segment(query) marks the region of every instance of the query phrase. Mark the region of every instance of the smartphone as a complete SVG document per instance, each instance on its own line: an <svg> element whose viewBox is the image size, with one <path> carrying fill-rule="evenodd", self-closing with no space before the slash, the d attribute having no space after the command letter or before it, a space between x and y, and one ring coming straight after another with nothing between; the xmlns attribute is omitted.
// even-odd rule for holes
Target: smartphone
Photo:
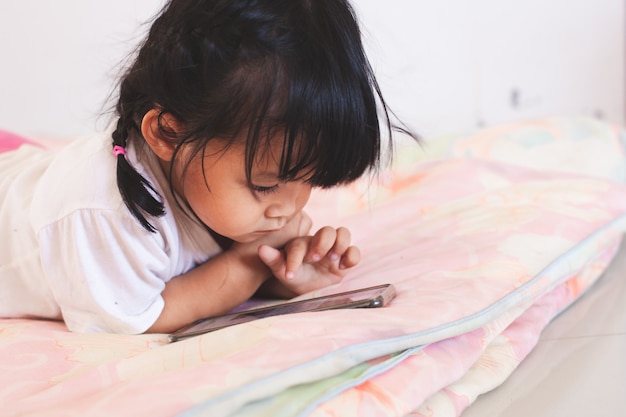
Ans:
<svg viewBox="0 0 626 417"><path fill-rule="evenodd" d="M390 283L376 286L304 300L281 303L265 307L243 310L216 317L203 319L197 321L176 331L168 336L170 343L190 337L217 330L230 326L272 316L304 312L321 311L335 309L368 308L384 307L395 297L395 289Z"/></svg>

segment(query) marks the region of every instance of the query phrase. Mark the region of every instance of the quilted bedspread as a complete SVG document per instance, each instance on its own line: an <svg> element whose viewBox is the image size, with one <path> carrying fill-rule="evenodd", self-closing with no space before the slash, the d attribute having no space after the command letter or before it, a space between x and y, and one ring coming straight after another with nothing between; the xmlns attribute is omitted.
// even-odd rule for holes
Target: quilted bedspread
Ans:
<svg viewBox="0 0 626 417"><path fill-rule="evenodd" d="M299 297L304 298L390 282L398 291L390 306L378 309L342 310L278 316L247 323L171 344L165 335L76 334L68 332L62 322L26 319L0 319L0 408L2 416L274 416L457 416L481 394L501 384L532 349L545 325L591 287L609 264L626 228L626 200L624 144L620 128L589 119L554 118L490 127L473 133L426 141L424 145L399 145L393 168L381 174L379 179L365 179L346 188L320 192L313 196L308 211L318 224L347 225L362 253L362 262L338 285Z"/></svg>

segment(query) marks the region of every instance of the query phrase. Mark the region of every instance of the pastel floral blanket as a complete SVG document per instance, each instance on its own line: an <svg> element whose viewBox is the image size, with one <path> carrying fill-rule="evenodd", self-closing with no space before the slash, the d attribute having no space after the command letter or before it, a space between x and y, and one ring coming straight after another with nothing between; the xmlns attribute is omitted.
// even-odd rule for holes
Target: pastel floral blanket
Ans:
<svg viewBox="0 0 626 417"><path fill-rule="evenodd" d="M428 141L422 146L400 145L393 169L382 174L380 180L364 180L345 189L321 192L314 196L308 211L319 224L348 225L362 252L362 262L339 285L300 297L304 298L384 283L394 283L398 295L387 308L330 311L271 317L170 344L165 335L76 334L68 332L62 323L38 320L0 319L0 408L2 416L256 416L457 416L481 394L502 383L534 346L544 326L590 288L610 262L626 228L626 200L624 143L620 128L588 119L553 118L493 127L469 134Z"/></svg>

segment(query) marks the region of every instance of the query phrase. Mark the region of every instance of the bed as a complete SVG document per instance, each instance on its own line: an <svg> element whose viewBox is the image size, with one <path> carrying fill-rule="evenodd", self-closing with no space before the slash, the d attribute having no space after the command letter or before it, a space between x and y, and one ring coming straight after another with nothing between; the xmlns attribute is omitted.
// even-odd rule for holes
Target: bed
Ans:
<svg viewBox="0 0 626 417"><path fill-rule="evenodd" d="M315 193L307 210L318 224L348 225L362 251L362 261L340 284L299 297L305 298L391 282L397 288L397 297L385 308L317 312L271 317L173 343L164 335L77 334L68 332L62 322L31 319L0 319L0 407L3 416L272 416L456 416L472 412L477 398L516 377L515 371L531 353L552 319L565 317L580 297L584 302L616 257L626 227L625 142L621 127L585 118L556 117L494 126L469 133L426 140L423 146L399 144L392 169L344 188Z"/></svg>
<svg viewBox="0 0 626 417"><path fill-rule="evenodd" d="M626 245L623 240L620 250L609 267L586 295L553 320L542 333L536 346L515 371L502 385L490 392L481 396L463 413L463 417L512 417L533 416L548 417L555 416L584 417L598 415L615 417L623 415L626 408L626 397L623 392L626 385L626 360L623 355L626 350L626 311L624 304L626 297Z"/></svg>

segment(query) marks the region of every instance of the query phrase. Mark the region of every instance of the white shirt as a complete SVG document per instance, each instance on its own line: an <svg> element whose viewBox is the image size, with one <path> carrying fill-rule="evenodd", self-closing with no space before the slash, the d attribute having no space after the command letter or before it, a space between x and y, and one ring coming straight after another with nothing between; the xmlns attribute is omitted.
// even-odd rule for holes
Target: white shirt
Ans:
<svg viewBox="0 0 626 417"><path fill-rule="evenodd" d="M157 160L147 146L129 147L127 159L155 188L165 201L166 215L148 219L158 231L152 233L143 228L126 207L119 193L116 181L116 158L112 153L110 132L77 140L60 151L54 152L28 146L0 155L0 313L0 317L29 317L62 318L72 331L87 332L142 333L154 323L162 311L164 303L160 294L169 280L189 270L218 253L221 249L200 222L176 204Z"/></svg>

